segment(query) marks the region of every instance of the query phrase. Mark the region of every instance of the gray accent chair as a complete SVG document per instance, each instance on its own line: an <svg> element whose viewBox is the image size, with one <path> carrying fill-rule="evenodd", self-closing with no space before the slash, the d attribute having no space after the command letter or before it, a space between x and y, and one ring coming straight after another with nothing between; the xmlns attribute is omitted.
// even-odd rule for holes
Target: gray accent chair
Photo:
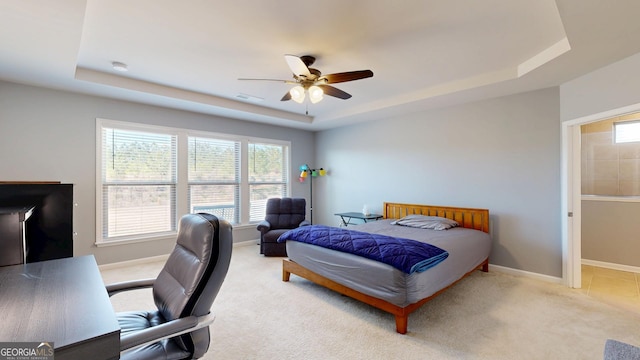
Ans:
<svg viewBox="0 0 640 360"><path fill-rule="evenodd" d="M156 279L137 280L107 285L107 291L110 296L120 292L152 287L154 300L157 308L149 311L122 312L116 314L121 328L121 359L194 359L202 357L208 351L210 340L209 326L215 318L210 311L213 302L227 274L232 252L232 227L228 222L210 214L187 214L180 219L176 245Z"/></svg>
<svg viewBox="0 0 640 360"><path fill-rule="evenodd" d="M626 343L611 339L609 339L605 342L604 355L604 360L640 360L640 348Z"/></svg>
<svg viewBox="0 0 640 360"><path fill-rule="evenodd" d="M257 229L261 233L260 244L260 253L266 256L287 256L285 243L278 243L277 240L284 232L302 226L310 225L309 221L305 220L306 214L306 200L303 198L272 198L267 200L265 220L258 224Z"/></svg>

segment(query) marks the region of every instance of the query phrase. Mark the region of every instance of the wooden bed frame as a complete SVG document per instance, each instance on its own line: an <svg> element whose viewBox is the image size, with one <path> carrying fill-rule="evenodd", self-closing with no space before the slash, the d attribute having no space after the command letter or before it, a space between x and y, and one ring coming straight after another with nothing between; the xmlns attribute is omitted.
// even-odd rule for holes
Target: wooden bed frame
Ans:
<svg viewBox="0 0 640 360"><path fill-rule="evenodd" d="M290 280L290 275L294 274L339 293L348 296L394 315L396 324L396 331L401 334L406 334L408 323L408 315L424 304L461 280L476 270L488 271L489 260L487 258L479 265L448 286L438 291L432 295L417 302L403 307L398 306L381 299L359 292L313 272L289 259L283 259L283 267L282 280L286 282ZM464 208L384 202L383 219L398 219L407 215L416 214L445 217L457 221L461 226L489 233L489 211L485 209Z"/></svg>

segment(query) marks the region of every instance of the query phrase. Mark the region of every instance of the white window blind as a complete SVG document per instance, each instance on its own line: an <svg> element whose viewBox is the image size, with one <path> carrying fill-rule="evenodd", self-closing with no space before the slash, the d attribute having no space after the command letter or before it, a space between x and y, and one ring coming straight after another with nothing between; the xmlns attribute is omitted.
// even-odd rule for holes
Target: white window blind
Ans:
<svg viewBox="0 0 640 360"><path fill-rule="evenodd" d="M225 219L234 225L240 222L240 142L238 141L201 137L188 137L188 174L190 211L193 213L202 212L210 213Z"/></svg>
<svg viewBox="0 0 640 360"><path fill-rule="evenodd" d="M175 135L102 127L102 240L112 240L134 236L143 236L176 230L176 188L177 180L176 173L177 139Z"/></svg>
<svg viewBox="0 0 640 360"><path fill-rule="evenodd" d="M288 146L284 145L255 142L249 142L248 147L248 168L250 205L249 218L249 222L254 222L264 220L267 199L275 197L285 197L288 195L289 171Z"/></svg>

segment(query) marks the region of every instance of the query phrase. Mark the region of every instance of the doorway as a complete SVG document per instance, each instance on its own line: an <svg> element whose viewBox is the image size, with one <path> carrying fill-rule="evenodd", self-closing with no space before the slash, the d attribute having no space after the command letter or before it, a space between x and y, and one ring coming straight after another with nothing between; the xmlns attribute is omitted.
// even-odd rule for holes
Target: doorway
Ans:
<svg viewBox="0 0 640 360"><path fill-rule="evenodd" d="M581 233L582 224L581 219L581 136L580 126L586 124L640 111L640 103L625 107L611 110L563 122L562 127L562 144L561 165L562 169L561 182L561 211L563 262L563 280L568 287L580 289L582 280L581 267L582 255L581 242L582 238Z"/></svg>

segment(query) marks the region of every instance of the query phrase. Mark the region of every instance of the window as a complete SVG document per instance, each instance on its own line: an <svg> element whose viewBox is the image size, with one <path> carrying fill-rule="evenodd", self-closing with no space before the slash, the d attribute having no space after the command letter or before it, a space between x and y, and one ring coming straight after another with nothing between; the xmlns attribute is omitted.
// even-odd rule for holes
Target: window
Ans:
<svg viewBox="0 0 640 360"><path fill-rule="evenodd" d="M188 172L190 213L203 212L211 213L232 223L239 223L239 213L238 209L240 188L240 141L234 141L200 137L188 137Z"/></svg>
<svg viewBox="0 0 640 360"><path fill-rule="evenodd" d="M175 215L176 211L175 206L177 180L176 175L176 136L165 134L135 131L105 127L102 131L102 187L101 191L103 208L102 219L102 237L113 239L135 235L144 236L176 230Z"/></svg>
<svg viewBox="0 0 640 360"><path fill-rule="evenodd" d="M614 135L615 143L640 142L640 121L629 121L627 122L618 122L614 123Z"/></svg>
<svg viewBox="0 0 640 360"><path fill-rule="evenodd" d="M199 212L211 213L227 220L237 226L247 225L264 219L267 198L289 196L289 142L264 139L252 139L236 136L97 119L97 210L97 245L173 237L177 229L177 221L183 214Z"/></svg>
<svg viewBox="0 0 640 360"><path fill-rule="evenodd" d="M275 197L285 197L288 192L288 176L289 172L288 165L288 147L283 145L277 145L264 143L250 142L248 150L248 162L250 205L250 222L260 221L264 219L267 199Z"/></svg>

